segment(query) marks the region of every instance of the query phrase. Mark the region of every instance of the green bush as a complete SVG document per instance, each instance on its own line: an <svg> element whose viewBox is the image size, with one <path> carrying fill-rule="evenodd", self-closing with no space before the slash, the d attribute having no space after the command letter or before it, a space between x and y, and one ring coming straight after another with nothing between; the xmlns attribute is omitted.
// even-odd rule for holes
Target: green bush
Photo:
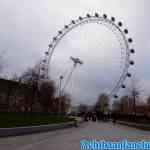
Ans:
<svg viewBox="0 0 150 150"><path fill-rule="evenodd" d="M37 125L52 124L62 123L72 121L74 121L74 119L63 116L56 115L42 114L31 114L15 113L0 113L0 128L18 127L23 126L33 126Z"/></svg>

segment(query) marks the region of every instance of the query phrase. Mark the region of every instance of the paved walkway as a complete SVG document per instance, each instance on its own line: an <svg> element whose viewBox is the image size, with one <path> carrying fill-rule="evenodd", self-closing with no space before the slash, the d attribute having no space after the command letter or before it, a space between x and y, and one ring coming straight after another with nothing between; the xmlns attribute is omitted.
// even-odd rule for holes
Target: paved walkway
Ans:
<svg viewBox="0 0 150 150"><path fill-rule="evenodd" d="M138 140L143 139L150 139L150 131L144 131L125 126L116 124L117 125L112 125L114 124L107 122L109 123L99 122L101 123L95 122L89 122L82 124L80 127L54 131L43 133L28 135L14 137L4 138L0 138L0 150L79 150L79 141L82 139L98 139L96 140L103 139L115 140L126 139Z"/></svg>

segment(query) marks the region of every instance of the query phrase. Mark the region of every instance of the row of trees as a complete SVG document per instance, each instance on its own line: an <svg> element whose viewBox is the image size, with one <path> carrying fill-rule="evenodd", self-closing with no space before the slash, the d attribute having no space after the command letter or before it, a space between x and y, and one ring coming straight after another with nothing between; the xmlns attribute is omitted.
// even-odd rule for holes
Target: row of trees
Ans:
<svg viewBox="0 0 150 150"><path fill-rule="evenodd" d="M144 100L142 96L141 98L142 89L139 85L137 80L133 79L129 88L128 87L128 91L127 94L126 94L120 98L120 99L113 102L113 110L121 113L128 114L132 114L132 115L134 114L135 116L139 114L149 114L150 112L150 96L149 96L145 99Z"/></svg>
<svg viewBox="0 0 150 150"><path fill-rule="evenodd" d="M98 99L95 105L94 104L94 109L95 111L99 111L103 113L107 113L109 110L109 104L110 100L107 94L103 93L104 94L99 95Z"/></svg>
<svg viewBox="0 0 150 150"><path fill-rule="evenodd" d="M7 101L9 101L9 103L14 103L10 106L13 107L13 110L17 109L17 108L20 103L20 106L18 107L22 108L22 111L27 112L33 112L34 110L33 108L38 104L40 107L39 111L46 112L53 112L58 113L56 112L66 113L68 110L70 106L71 102L71 98L68 94L64 94L60 97L58 97L56 96L57 88L55 82L51 80L44 81L40 78L39 74L40 64L38 64L33 67L34 68L29 68L19 76L18 76L15 74L10 80L15 82L13 83L18 83L18 87L20 88L13 88L13 90L7 90L6 95L10 95ZM0 65L0 71L2 71L3 67L4 66ZM21 93L21 96L18 94L16 93ZM20 97L24 97L20 99L19 101L19 97ZM1 55L0 55L1 58L3 56ZM22 92L17 92L20 91Z"/></svg>
<svg viewBox="0 0 150 150"><path fill-rule="evenodd" d="M107 113L111 111L116 111L120 113L133 114L135 115L140 112L141 113L147 112L146 111L150 113L150 109L147 108L147 106L150 106L150 96L144 101L140 96L142 90L141 89L138 84L138 80L137 82L134 78L131 82L131 85L126 89L127 94L123 95L121 98L114 101L113 102L111 109L110 106L110 100L107 94L104 93L100 94L98 98L91 111L101 112L103 113ZM85 104L83 104L79 106L79 113L80 111L83 115L83 112L88 112L88 106Z"/></svg>
<svg viewBox="0 0 150 150"><path fill-rule="evenodd" d="M119 100L114 101L113 106L113 108L115 111L127 113L132 113L133 115L133 112L136 116L136 113L140 113L138 112L138 108L141 106L146 106L144 107L142 108L146 110L143 110L143 112L146 111L147 107L149 107L150 105L150 96L147 98L145 102L144 101L140 102L139 102L140 100L137 96L136 98L130 95L126 95L122 96Z"/></svg>
<svg viewBox="0 0 150 150"><path fill-rule="evenodd" d="M38 99L38 103L39 102L42 108L42 111L46 112L65 113L67 112L70 106L71 102L71 98L68 94L64 94L60 97L58 97L56 96L57 88L54 81L51 80L47 81L42 81L39 76L39 65L36 65L34 68L30 69L29 68L26 72L25 71L21 77L21 82L26 83L26 84L31 86L33 90L33 95L31 95L31 107L32 109L32 105L37 102L36 100Z"/></svg>
<svg viewBox="0 0 150 150"><path fill-rule="evenodd" d="M109 109L109 104L110 100L107 94L103 93L99 95L97 100L95 104L93 106L89 106L85 104L80 104L78 108L78 112L82 115L83 115L89 112L94 112L92 111L96 112L100 112L106 114L104 113L108 113Z"/></svg>

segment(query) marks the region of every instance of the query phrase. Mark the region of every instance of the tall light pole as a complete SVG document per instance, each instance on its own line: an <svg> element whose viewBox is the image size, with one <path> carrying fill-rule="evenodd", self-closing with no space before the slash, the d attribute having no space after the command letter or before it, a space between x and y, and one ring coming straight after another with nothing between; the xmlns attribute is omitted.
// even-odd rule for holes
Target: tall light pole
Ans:
<svg viewBox="0 0 150 150"><path fill-rule="evenodd" d="M62 94L62 88L61 90L62 86L62 81L64 77L61 75L59 79L60 79L59 88L59 98Z"/></svg>
<svg viewBox="0 0 150 150"><path fill-rule="evenodd" d="M63 77L62 74L59 78L59 82L60 80L59 85L59 113L61 113L61 100L62 92L62 88L61 90L62 86L61 88L62 84Z"/></svg>

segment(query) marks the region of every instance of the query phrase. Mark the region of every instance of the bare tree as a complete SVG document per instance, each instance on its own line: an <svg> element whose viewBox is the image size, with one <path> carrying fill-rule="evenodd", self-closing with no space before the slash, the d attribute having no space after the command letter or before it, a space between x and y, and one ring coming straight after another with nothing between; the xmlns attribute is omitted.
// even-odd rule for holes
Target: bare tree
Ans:
<svg viewBox="0 0 150 150"><path fill-rule="evenodd" d="M4 62L3 58L4 60L5 51L1 51L0 54L0 73L3 71L4 67Z"/></svg>
<svg viewBox="0 0 150 150"><path fill-rule="evenodd" d="M55 98L54 99L55 92L56 90L55 85L53 81L45 81L47 82L43 82L40 87L40 98L39 100L44 112L48 112L54 110L53 106L54 108Z"/></svg>
<svg viewBox="0 0 150 150"><path fill-rule="evenodd" d="M14 74L13 74L11 78L10 79L10 80L15 81L19 81L20 79L20 78L16 73Z"/></svg>
<svg viewBox="0 0 150 150"><path fill-rule="evenodd" d="M3 67L2 62L2 55L0 55L0 72L1 72Z"/></svg>
<svg viewBox="0 0 150 150"><path fill-rule="evenodd" d="M29 88L25 91L24 92L26 95L26 97L25 102L27 108L28 106L28 111L32 112L32 107L35 102L36 102L38 95L38 87L39 77L39 73L36 69L35 67L31 68L28 68L22 75L19 80L20 80L20 82L25 84L28 85Z"/></svg>
<svg viewBox="0 0 150 150"><path fill-rule="evenodd" d="M119 100L114 100L112 106L113 111L120 112L120 105L121 105Z"/></svg>
<svg viewBox="0 0 150 150"><path fill-rule="evenodd" d="M98 99L96 103L96 108L100 110L101 112L106 113L104 112L108 111L109 103L109 96L108 98L107 94L103 93L104 94L99 95Z"/></svg>
<svg viewBox="0 0 150 150"><path fill-rule="evenodd" d="M71 105L71 96L68 94L63 94L60 99L61 99L61 112L65 114L68 112Z"/></svg>
<svg viewBox="0 0 150 150"><path fill-rule="evenodd" d="M133 109L132 105L133 107L132 100L128 95L124 95L126 96L122 96L120 99L120 112L124 113L128 113L133 110Z"/></svg>
<svg viewBox="0 0 150 150"><path fill-rule="evenodd" d="M129 96L130 98L130 102L133 106L133 110L135 115L136 115L136 104L138 103L140 94L140 88L138 84L138 80L134 78L133 78L131 82L131 84L129 88L128 89Z"/></svg>
<svg viewBox="0 0 150 150"><path fill-rule="evenodd" d="M22 82L23 82L30 85L34 85L38 83L39 80L39 76L38 72L34 69L36 68L29 68L22 74L21 78Z"/></svg>
<svg viewBox="0 0 150 150"><path fill-rule="evenodd" d="M148 96L147 100L146 98L147 105L149 105L150 107L150 96Z"/></svg>
<svg viewBox="0 0 150 150"><path fill-rule="evenodd" d="M82 115L83 115L88 112L88 106L85 104L80 104L78 108L78 112Z"/></svg>

